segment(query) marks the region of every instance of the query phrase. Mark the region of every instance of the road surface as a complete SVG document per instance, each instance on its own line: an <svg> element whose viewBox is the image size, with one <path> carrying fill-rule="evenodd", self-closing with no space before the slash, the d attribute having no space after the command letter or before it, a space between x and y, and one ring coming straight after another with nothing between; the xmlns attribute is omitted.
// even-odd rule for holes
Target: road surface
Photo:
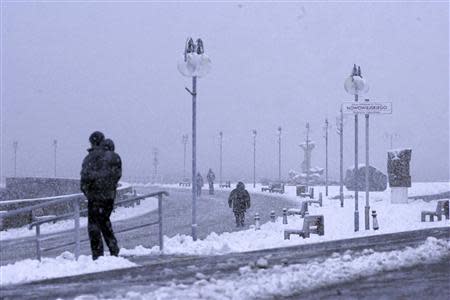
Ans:
<svg viewBox="0 0 450 300"><path fill-rule="evenodd" d="M325 260L334 252L342 253L349 249L355 251L370 248L376 251L390 251L419 245L429 236L433 236L443 239L450 239L450 228L441 228L437 229L429 229L327 242L243 253L235 253L218 256L172 258L167 261L150 261L151 257L142 257L135 261L145 264L140 267L63 278L53 279L16 286L8 286L2 291L4 299L54 299L58 298L70 299L80 295L95 295L106 298L125 294L129 291L149 292L159 287L175 283L191 284L196 280L194 275L198 272L217 279L230 278L237 276L239 268L262 257L266 257L271 265L287 263L294 264ZM432 295L436 299L448 299L449 278L450 272L448 264L450 254L441 262L428 265L419 265L412 267L378 274L374 276L360 279L356 282L348 282L294 295L290 299L353 299L425 299Z"/></svg>

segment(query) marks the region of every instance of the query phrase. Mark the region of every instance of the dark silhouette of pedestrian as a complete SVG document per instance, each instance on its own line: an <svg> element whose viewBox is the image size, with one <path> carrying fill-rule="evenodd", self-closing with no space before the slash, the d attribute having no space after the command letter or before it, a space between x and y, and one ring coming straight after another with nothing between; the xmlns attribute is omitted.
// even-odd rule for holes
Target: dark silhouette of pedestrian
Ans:
<svg viewBox="0 0 450 300"><path fill-rule="evenodd" d="M245 188L245 184L239 181L235 189L231 191L228 200L229 207L232 208L236 221L236 227L243 227L245 220L245 214L246 210L250 208L250 196L248 192Z"/></svg>
<svg viewBox="0 0 450 300"><path fill-rule="evenodd" d="M204 184L203 178L199 172L198 171L196 178L197 196L199 197L201 196L202 188Z"/></svg>
<svg viewBox="0 0 450 300"><path fill-rule="evenodd" d="M214 195L214 185L215 175L211 168L210 168L207 174L207 178L209 186L209 193L210 195Z"/></svg>
<svg viewBox="0 0 450 300"><path fill-rule="evenodd" d="M105 143L103 132L95 131L89 138L92 147L88 150L88 154L83 161L82 166L80 184L80 188L88 200L88 231L93 259L95 260L100 256L104 255L102 236L108 247L111 255L118 256L119 252L119 248L111 225L110 216L114 207L114 203L118 181L121 176L121 161L119 156L114 151L114 145L111 141Z"/></svg>

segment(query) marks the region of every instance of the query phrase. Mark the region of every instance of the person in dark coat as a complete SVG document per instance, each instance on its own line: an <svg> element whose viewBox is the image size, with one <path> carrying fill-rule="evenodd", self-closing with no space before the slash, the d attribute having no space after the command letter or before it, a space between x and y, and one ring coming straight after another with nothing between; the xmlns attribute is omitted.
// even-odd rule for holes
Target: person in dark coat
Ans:
<svg viewBox="0 0 450 300"><path fill-rule="evenodd" d="M231 191L228 200L229 207L232 208L236 221L236 227L244 227L245 215L246 210L250 208L250 196L248 192L245 188L245 184L239 181L235 189Z"/></svg>
<svg viewBox="0 0 450 300"><path fill-rule="evenodd" d="M197 195L199 198L201 195L202 188L204 184L203 178L199 172L198 172L196 177L196 181Z"/></svg>
<svg viewBox="0 0 450 300"><path fill-rule="evenodd" d="M110 216L114 206L114 201L116 193L117 177L117 170L114 175L112 164L112 160L107 159L113 156L108 154L103 143L104 139L103 133L97 131L92 133L89 139L92 148L88 149L88 154L83 161L82 166L80 184L80 188L88 200L88 231L93 259L95 260L104 254L102 236L102 234L109 249L111 255L118 256L119 252L119 248L112 227L110 220Z"/></svg>
<svg viewBox="0 0 450 300"><path fill-rule="evenodd" d="M214 195L214 185L215 175L211 168L210 168L207 174L207 178L209 185L209 193L210 195Z"/></svg>

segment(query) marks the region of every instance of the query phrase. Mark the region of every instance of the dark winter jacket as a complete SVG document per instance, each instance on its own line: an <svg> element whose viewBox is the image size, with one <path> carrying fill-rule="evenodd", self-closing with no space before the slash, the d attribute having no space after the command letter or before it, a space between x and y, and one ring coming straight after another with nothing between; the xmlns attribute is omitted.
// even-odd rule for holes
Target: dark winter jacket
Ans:
<svg viewBox="0 0 450 300"><path fill-rule="evenodd" d="M96 205L109 205L109 202L115 198L115 180L111 170L108 166L106 158L106 152L103 146L95 146L88 150L88 154L83 161L82 166L80 182L80 187L82 191L86 196L91 204Z"/></svg>
<svg viewBox="0 0 450 300"><path fill-rule="evenodd" d="M245 186L242 182L238 182L237 186L230 194L228 200L229 207L233 209L234 212L244 212L248 209L250 208L250 197L249 192L245 190Z"/></svg>
<svg viewBox="0 0 450 300"><path fill-rule="evenodd" d="M207 175L207 179L209 183L210 183L214 182L215 178L215 176L214 172L210 169Z"/></svg>

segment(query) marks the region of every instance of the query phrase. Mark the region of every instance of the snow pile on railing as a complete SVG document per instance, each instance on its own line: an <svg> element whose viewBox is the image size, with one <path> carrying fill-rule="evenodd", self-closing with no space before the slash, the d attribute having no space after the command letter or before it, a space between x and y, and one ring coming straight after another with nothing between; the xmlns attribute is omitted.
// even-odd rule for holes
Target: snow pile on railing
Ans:
<svg viewBox="0 0 450 300"><path fill-rule="evenodd" d="M257 269L247 266L240 268L239 273L218 280L205 276L191 285L181 284L173 284L167 287L163 287L149 293L128 292L128 293L115 299L200 299L247 299L278 298L290 296L306 291L339 283L356 280L361 277L371 276L379 273L416 265L444 261L449 258L450 242L429 237L424 244L417 247L387 252L378 252L368 249L358 252L348 251L342 254L334 254L323 262L313 262L305 264L298 264L285 266L277 265L270 267L270 260L268 269Z"/></svg>
<svg viewBox="0 0 450 300"><path fill-rule="evenodd" d="M43 258L42 261L28 259L20 261L0 267L0 277L1 279L0 286L11 284L15 284L46 279L70 276L105 271L109 270L126 268L136 266L136 264L122 257L104 256L95 261L89 256L81 255L77 261L72 253L65 252L55 258Z"/></svg>

